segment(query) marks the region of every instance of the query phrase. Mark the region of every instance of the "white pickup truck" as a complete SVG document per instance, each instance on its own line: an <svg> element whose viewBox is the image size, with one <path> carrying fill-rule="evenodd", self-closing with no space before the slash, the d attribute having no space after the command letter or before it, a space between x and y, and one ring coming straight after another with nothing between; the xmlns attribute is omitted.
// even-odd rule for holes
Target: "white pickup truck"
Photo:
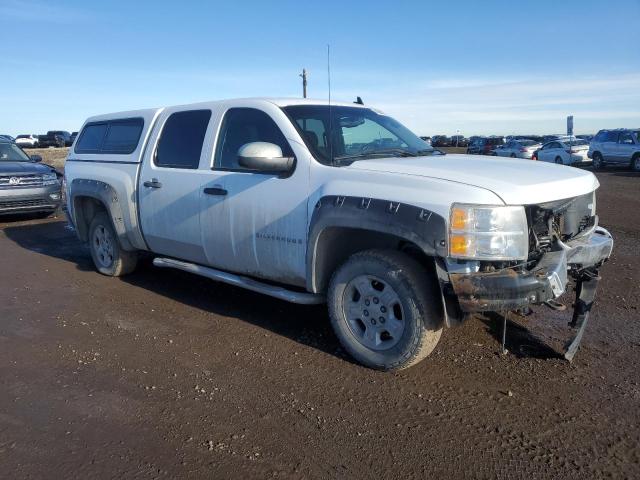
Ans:
<svg viewBox="0 0 640 480"><path fill-rule="evenodd" d="M68 156L65 171L69 217L80 239L88 242L97 270L113 277L132 272L140 252L152 252L155 266L179 269L297 303L327 303L331 322L342 345L356 360L369 367L386 370L409 367L428 355L435 348L444 326L458 325L473 312L523 310L536 303L561 308L557 301L571 279L578 284L572 326L576 333L565 355L570 360L578 347L594 298L599 266L611 255L613 242L609 233L597 225L595 190L600 184L592 173L574 168L537 162L463 155L445 155L427 144L394 119L364 105L285 99L239 99L101 115L87 119Z"/></svg>

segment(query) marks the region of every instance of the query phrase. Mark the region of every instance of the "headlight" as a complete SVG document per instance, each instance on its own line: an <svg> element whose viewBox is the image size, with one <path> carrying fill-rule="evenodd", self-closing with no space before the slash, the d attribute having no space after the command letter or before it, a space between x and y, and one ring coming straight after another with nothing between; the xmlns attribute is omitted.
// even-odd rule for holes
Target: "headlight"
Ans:
<svg viewBox="0 0 640 480"><path fill-rule="evenodd" d="M42 175L43 185L53 185L58 183L57 176L55 173L47 173L47 174Z"/></svg>
<svg viewBox="0 0 640 480"><path fill-rule="evenodd" d="M449 231L449 257L482 260L526 260L528 253L528 231L525 211L523 206L491 206L454 204L451 209Z"/></svg>

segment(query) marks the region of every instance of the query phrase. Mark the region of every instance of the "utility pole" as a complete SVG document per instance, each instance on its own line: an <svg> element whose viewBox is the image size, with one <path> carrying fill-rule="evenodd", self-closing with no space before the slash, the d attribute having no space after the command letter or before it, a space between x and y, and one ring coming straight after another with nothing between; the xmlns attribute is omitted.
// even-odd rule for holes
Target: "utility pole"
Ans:
<svg viewBox="0 0 640 480"><path fill-rule="evenodd" d="M300 77L302 77L303 93L303 98L307 98L307 74L306 69L303 69L302 74L300 74Z"/></svg>

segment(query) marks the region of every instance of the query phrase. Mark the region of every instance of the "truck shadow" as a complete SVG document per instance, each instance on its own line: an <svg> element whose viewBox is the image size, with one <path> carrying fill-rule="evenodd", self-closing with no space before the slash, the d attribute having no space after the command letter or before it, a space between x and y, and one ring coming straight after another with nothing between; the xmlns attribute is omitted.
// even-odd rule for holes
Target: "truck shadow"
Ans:
<svg viewBox="0 0 640 480"><path fill-rule="evenodd" d="M243 321L345 360L354 363L341 347L331 328L325 305L312 306L296 305L260 294L177 270L156 268L152 266L150 257L142 259L137 271L120 279L125 284L141 288L175 301L213 314ZM47 220L25 222L26 217L20 217L12 225L5 222L3 230L6 237L27 250L73 263L82 272L95 270L87 246L81 243L66 221ZM529 357L545 359L562 357L559 353L522 325L509 319L506 345L508 350L518 358ZM502 317L496 313L477 317L486 327L487 332L500 344L502 336ZM121 296L125 302L127 295Z"/></svg>
<svg viewBox="0 0 640 480"><path fill-rule="evenodd" d="M528 358L551 359L563 358L563 355L550 345L543 339L524 326L512 319L515 314L511 314L507 320L507 326L505 346L509 353L519 358ZM503 315L493 312L489 312L477 317L485 326L488 333L500 344L502 343Z"/></svg>
<svg viewBox="0 0 640 480"><path fill-rule="evenodd" d="M61 221L57 218L42 220L42 216L34 215L22 215L18 216L3 217L0 222L5 225L3 229L5 236L24 249L37 253L65 260L76 264L77 268L82 271L94 270L93 264L87 247L78 241L74 231L68 225L66 221Z"/></svg>
<svg viewBox="0 0 640 480"><path fill-rule="evenodd" d="M341 348L331 328L325 305L310 306L294 304L178 270L157 268L152 265L150 259L146 259L134 274L122 277L122 281L153 292L183 304L217 315L243 321L332 355L352 361Z"/></svg>
<svg viewBox="0 0 640 480"><path fill-rule="evenodd" d="M341 348L331 328L325 305L313 306L297 305L177 270L155 268L151 263L151 258L144 258L135 272L120 279L124 284L139 287L172 300L213 314L243 321L345 360L354 363ZM66 221L41 221L24 223L24 216L14 224L4 225L3 230L6 237L26 250L74 263L80 271L95 271L88 247L80 242ZM127 294L123 292L122 301L126 301Z"/></svg>

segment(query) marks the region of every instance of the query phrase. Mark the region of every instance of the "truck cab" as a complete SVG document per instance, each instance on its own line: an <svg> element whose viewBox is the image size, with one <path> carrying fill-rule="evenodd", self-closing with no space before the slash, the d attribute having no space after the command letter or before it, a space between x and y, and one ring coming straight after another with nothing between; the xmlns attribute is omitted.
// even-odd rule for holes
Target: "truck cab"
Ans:
<svg viewBox="0 0 640 480"><path fill-rule="evenodd" d="M563 293L571 276L586 286L612 251L611 235L596 224L595 193L598 183L592 173L554 165L441 154L389 115L361 105L285 99L238 99L95 116L87 120L69 153L65 169L69 217L81 239L88 242L95 265L102 274L117 276L134 270L139 252L152 252L155 266L176 268L297 303L327 303L331 322L344 348L363 365L388 371L416 364L435 348L444 326L460 325L474 311L507 311L554 300ZM576 328L582 333L594 297L584 294L585 309L576 312Z"/></svg>

